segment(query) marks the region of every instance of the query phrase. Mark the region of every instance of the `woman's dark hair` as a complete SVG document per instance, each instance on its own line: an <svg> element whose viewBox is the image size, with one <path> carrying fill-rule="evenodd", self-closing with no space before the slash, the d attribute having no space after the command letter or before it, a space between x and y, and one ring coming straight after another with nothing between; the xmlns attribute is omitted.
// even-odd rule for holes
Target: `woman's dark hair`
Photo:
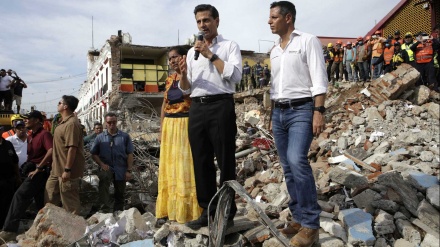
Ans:
<svg viewBox="0 0 440 247"><path fill-rule="evenodd" d="M182 55L187 55L188 50L182 46L173 46L175 47L171 47L169 50L169 52L174 51L176 51L179 55L184 56Z"/></svg>

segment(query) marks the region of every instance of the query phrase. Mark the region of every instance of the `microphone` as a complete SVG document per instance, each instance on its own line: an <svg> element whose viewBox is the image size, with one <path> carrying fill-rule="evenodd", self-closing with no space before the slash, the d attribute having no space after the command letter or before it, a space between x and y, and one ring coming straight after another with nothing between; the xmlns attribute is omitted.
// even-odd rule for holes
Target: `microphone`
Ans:
<svg viewBox="0 0 440 247"><path fill-rule="evenodd" d="M203 31L199 31L198 35L197 40L202 41L203 41L204 37L204 33ZM198 60L198 58L200 54L200 52L199 51L195 51L194 58L194 60Z"/></svg>

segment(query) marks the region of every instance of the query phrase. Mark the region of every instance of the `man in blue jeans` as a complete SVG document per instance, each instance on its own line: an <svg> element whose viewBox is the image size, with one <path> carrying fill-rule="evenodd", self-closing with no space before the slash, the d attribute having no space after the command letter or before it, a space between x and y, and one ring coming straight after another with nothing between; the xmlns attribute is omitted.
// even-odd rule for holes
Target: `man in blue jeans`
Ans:
<svg viewBox="0 0 440 247"><path fill-rule="evenodd" d="M318 135L324 130L324 104L328 81L321 44L316 36L296 30L294 26L296 13L295 7L291 2L285 1L271 3L269 22L272 33L279 35L280 39L272 50L270 55L272 70L271 98L273 103L272 128L276 145L285 176L285 179L290 196L289 208L292 212L293 220L281 231L285 234L297 234L289 241L292 246L312 246L319 239L319 215L321 210L317 202L317 194L312 170L307 158L307 154L314 134Z"/></svg>

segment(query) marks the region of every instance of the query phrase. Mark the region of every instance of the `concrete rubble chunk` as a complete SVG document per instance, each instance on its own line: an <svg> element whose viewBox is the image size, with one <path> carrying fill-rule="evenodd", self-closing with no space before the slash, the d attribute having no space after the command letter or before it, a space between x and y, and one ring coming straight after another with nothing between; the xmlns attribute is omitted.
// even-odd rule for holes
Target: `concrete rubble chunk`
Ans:
<svg viewBox="0 0 440 247"><path fill-rule="evenodd" d="M420 204L417 210L417 215L420 220L435 231L439 232L440 230L440 214L438 210L436 209L430 204L425 200L423 200Z"/></svg>
<svg viewBox="0 0 440 247"><path fill-rule="evenodd" d="M368 179L360 174L350 170L344 167L336 166L338 167L334 167L329 173L329 176L332 181L343 185L349 188L354 188L363 187L368 185Z"/></svg>
<svg viewBox="0 0 440 247"><path fill-rule="evenodd" d="M378 234L383 235L393 233L395 229L394 221L394 217L386 212L382 210L381 209L375 219L374 229Z"/></svg>
<svg viewBox="0 0 440 247"><path fill-rule="evenodd" d="M381 209L387 212L393 213L397 212L400 208L400 206L395 202L391 200L381 199L379 200L373 201L371 202L371 206L377 209Z"/></svg>
<svg viewBox="0 0 440 247"><path fill-rule="evenodd" d="M405 247L414 247L414 244L404 239L397 239L395 242L394 246Z"/></svg>
<svg viewBox="0 0 440 247"><path fill-rule="evenodd" d="M429 100L430 92L431 90L427 87L423 85L422 85L415 88L414 93L413 103L417 105L422 105L428 101Z"/></svg>
<svg viewBox="0 0 440 247"><path fill-rule="evenodd" d="M131 208L123 211L119 216L120 219L124 217L126 218L126 220L125 231L129 234L135 232L136 228L138 230L144 231L148 230L145 219L142 216L137 208Z"/></svg>
<svg viewBox="0 0 440 247"><path fill-rule="evenodd" d="M373 234L372 223L372 215L364 212L360 209L356 208L341 210L337 218L343 222L348 233L348 243L355 246L369 246L374 245L376 239Z"/></svg>
<svg viewBox="0 0 440 247"><path fill-rule="evenodd" d="M45 207L39 211L32 226L25 234L25 238L19 241L19 245L23 247L40 246L65 246L74 242L82 237L85 233L87 222L83 217L70 213L63 209L47 202Z"/></svg>
<svg viewBox="0 0 440 247"><path fill-rule="evenodd" d="M346 232L344 228L339 224L331 219L327 218L322 218L321 216L320 221L320 227L325 231L331 235L340 239L346 242L348 241Z"/></svg>
<svg viewBox="0 0 440 247"><path fill-rule="evenodd" d="M418 190L422 192L426 192L427 189L432 186L437 185L438 185L439 181L438 181L437 177L425 174L421 172L415 171L408 171L406 178L407 178L408 182Z"/></svg>
<svg viewBox="0 0 440 247"><path fill-rule="evenodd" d="M265 247L284 247L284 246L279 240L274 237L271 238L263 242L262 246Z"/></svg>
<svg viewBox="0 0 440 247"><path fill-rule="evenodd" d="M433 161L434 157L434 154L430 151L422 151L420 154L420 160L425 162L429 162Z"/></svg>
<svg viewBox="0 0 440 247"><path fill-rule="evenodd" d="M168 236L168 235L170 232L170 224L168 223L166 223L155 233L153 238L155 242L157 242Z"/></svg>
<svg viewBox="0 0 440 247"><path fill-rule="evenodd" d="M338 238L334 237L329 234L325 233L321 233L320 235L319 233L319 240L318 245L321 247L344 247L346 246L344 242Z"/></svg>
<svg viewBox="0 0 440 247"><path fill-rule="evenodd" d="M378 238L375 243L374 247L388 247L389 245L387 243L386 239L381 237L382 238Z"/></svg>
<svg viewBox="0 0 440 247"><path fill-rule="evenodd" d="M421 247L437 247L439 246L440 240L439 238L431 234L427 233L424 238L420 246Z"/></svg>
<svg viewBox="0 0 440 247"><path fill-rule="evenodd" d="M365 209L367 213L373 214L375 209L374 208L371 204L373 201L378 200L382 198L381 195L373 190L369 189L366 190L353 197L353 199L355 203L358 208Z"/></svg>
<svg viewBox="0 0 440 247"><path fill-rule="evenodd" d="M405 182L400 174L396 172L390 172L382 174L378 177L378 183L389 187L393 189L402 199L404 205L409 212L416 216L417 214L417 210L419 203L419 201L416 195L416 191L407 183Z"/></svg>
<svg viewBox="0 0 440 247"><path fill-rule="evenodd" d="M371 98L374 102L379 103L389 99L397 99L399 96L410 88L413 87L420 77L420 73L416 69L411 66L407 64L402 64L392 73L388 73L372 82L368 90L369 90L371 94Z"/></svg>
<svg viewBox="0 0 440 247"><path fill-rule="evenodd" d="M429 102L431 103L424 104L422 107L426 109L430 116L438 120L440 117L440 105L433 102Z"/></svg>
<svg viewBox="0 0 440 247"><path fill-rule="evenodd" d="M412 243L412 244L419 245L421 242L421 237L420 233L409 221L400 219L397 219L395 223L396 223L396 226L399 232L403 237L406 240Z"/></svg>
<svg viewBox="0 0 440 247"><path fill-rule="evenodd" d="M404 117L403 120L403 122L407 124L407 126L411 127L415 127L416 126L416 122L412 119L414 118L406 117Z"/></svg>
<svg viewBox="0 0 440 247"><path fill-rule="evenodd" d="M433 206L439 210L440 210L440 185L438 184L432 186L427 189L426 198L431 204Z"/></svg>

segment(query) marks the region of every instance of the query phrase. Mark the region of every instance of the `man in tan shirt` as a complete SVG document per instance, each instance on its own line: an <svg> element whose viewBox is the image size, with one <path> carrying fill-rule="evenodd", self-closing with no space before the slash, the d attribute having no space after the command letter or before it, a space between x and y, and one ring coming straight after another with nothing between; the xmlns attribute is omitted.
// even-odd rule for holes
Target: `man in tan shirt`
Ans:
<svg viewBox="0 0 440 247"><path fill-rule="evenodd" d="M62 120L55 130L54 135L52 171L46 185L46 201L57 205L61 202L65 210L79 215L81 205L79 195L80 180L83 174L85 161L83 142L83 133L78 118L73 114L78 104L78 100L75 96L64 95L58 104L57 111L61 114Z"/></svg>

